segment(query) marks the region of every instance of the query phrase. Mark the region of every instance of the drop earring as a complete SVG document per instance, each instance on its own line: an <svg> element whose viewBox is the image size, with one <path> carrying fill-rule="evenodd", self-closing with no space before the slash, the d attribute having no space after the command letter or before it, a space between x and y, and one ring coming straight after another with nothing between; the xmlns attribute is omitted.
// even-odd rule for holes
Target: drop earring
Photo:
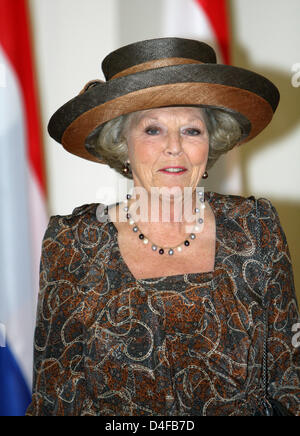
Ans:
<svg viewBox="0 0 300 436"><path fill-rule="evenodd" d="M208 178L208 174L206 170L202 176L202 179L207 179Z"/></svg>
<svg viewBox="0 0 300 436"><path fill-rule="evenodd" d="M130 164L128 160L123 166L123 167L122 171L124 175L127 175L128 174L130 170L129 166Z"/></svg>

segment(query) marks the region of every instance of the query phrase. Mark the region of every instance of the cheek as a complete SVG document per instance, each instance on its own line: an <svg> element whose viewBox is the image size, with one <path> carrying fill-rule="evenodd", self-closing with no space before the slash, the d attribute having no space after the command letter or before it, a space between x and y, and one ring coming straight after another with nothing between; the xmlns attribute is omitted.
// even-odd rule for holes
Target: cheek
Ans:
<svg viewBox="0 0 300 436"><path fill-rule="evenodd" d="M147 166L156 160L158 155L160 151L158 146L144 139L139 138L135 137L137 138L132 138L128 139L128 155L131 162L135 162L137 166L146 164Z"/></svg>
<svg viewBox="0 0 300 436"><path fill-rule="evenodd" d="M205 142L191 149L190 149L189 153L190 161L195 165L202 165L202 164L207 162L209 150L209 146L208 142L205 141Z"/></svg>

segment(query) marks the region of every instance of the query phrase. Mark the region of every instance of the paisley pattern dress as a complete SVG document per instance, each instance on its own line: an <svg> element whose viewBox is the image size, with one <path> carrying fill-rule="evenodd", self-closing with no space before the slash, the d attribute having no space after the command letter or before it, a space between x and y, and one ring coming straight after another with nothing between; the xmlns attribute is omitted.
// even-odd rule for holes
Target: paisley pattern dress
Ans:
<svg viewBox="0 0 300 436"><path fill-rule="evenodd" d="M205 196L215 214L216 222L216 247L215 266L213 272L178 275L153 279L138 280L132 274L121 256L117 239L117 229L111 221L101 222L97 219L98 202L77 207L70 215L51 217L43 240L40 270L40 285L34 346L34 381L32 401L26 415L72 415L78 416L125 415L218 416L253 415L260 407L264 389L262 370L264 343L264 302L268 308L268 389L271 397L278 400L295 415L300 415L300 349L293 339L293 326L300 321L293 280L291 261L286 239L275 208L267 199L250 197L228 196L206 191Z"/></svg>

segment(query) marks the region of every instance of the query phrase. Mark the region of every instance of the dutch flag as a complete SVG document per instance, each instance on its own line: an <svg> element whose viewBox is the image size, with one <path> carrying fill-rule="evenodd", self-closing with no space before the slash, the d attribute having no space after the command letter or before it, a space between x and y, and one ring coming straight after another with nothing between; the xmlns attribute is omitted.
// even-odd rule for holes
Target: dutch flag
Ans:
<svg viewBox="0 0 300 436"><path fill-rule="evenodd" d="M0 416L23 416L31 400L33 353L33 336L34 332L42 239L49 219L46 209L46 192L39 113L34 72L30 26L27 0L0 0Z"/></svg>

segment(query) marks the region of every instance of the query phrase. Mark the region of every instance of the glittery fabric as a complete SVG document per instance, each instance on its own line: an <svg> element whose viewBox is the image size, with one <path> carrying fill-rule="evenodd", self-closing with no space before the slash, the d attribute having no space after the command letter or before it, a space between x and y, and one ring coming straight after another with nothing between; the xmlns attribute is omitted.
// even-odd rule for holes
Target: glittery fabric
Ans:
<svg viewBox="0 0 300 436"><path fill-rule="evenodd" d="M216 216L216 255L214 272L189 274L142 280L135 279L120 254L115 225L110 222L102 223L97 220L97 203L77 207L71 215L51 217L43 240L40 270L40 286L34 347L34 385L32 401L26 415L170 415L174 416L203 415L253 415L260 407L264 389L262 377L263 342L263 296L268 308L268 364L269 394L296 415L300 415L300 348L292 345L292 326L300 321L294 286L289 249L276 211L268 200L223 195L206 191L205 196Z"/></svg>

